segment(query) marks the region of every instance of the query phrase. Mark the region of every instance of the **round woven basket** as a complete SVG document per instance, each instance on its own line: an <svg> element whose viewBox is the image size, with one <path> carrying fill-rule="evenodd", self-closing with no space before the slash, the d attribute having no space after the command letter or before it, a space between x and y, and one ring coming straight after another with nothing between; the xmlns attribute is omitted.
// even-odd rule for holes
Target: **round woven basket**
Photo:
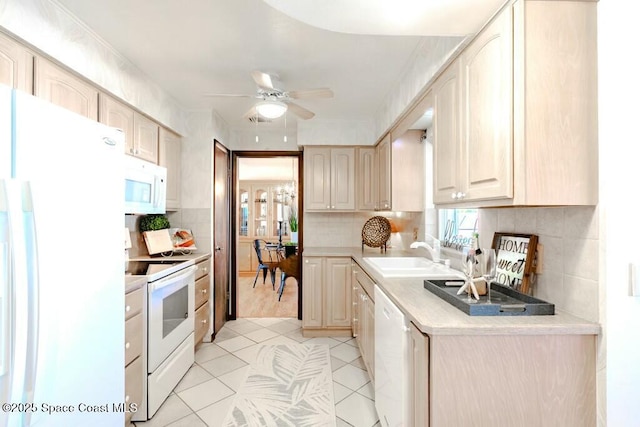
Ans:
<svg viewBox="0 0 640 427"><path fill-rule="evenodd" d="M362 229L362 240L364 244L370 247L381 247L388 241L391 233L391 224L387 218L380 216L375 216L367 220Z"/></svg>

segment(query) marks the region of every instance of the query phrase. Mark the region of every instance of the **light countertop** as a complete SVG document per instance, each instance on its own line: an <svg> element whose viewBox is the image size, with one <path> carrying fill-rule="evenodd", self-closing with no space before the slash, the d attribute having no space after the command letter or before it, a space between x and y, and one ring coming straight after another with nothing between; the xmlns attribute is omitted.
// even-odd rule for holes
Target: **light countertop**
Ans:
<svg viewBox="0 0 640 427"><path fill-rule="evenodd" d="M328 257L351 257L423 333L434 335L591 335L600 334L600 325L571 315L555 308L555 315L524 316L470 316L423 288L423 278L383 278L364 261L363 257L380 256L424 256L413 251L391 249L384 253L377 249L365 247L364 251L359 247L344 248L332 247L304 247L303 257L315 256Z"/></svg>

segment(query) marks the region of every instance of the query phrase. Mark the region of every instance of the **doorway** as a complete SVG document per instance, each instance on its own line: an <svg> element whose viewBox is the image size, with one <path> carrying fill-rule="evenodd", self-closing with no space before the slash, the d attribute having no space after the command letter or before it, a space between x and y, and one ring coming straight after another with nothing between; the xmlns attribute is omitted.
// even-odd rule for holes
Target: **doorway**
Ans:
<svg viewBox="0 0 640 427"><path fill-rule="evenodd" d="M232 236L230 318L247 317L289 317L301 319L301 297L302 289L300 277L287 277L281 291L281 274L293 261L297 271L301 271L302 235L303 226L301 214L302 200L302 151L273 152L238 151L232 153ZM286 259L288 264L281 264Z"/></svg>

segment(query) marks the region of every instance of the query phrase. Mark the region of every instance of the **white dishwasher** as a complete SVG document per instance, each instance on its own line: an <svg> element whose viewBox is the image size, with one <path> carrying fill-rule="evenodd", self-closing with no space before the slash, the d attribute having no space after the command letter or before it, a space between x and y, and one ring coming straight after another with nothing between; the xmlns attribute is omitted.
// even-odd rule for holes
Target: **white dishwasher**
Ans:
<svg viewBox="0 0 640 427"><path fill-rule="evenodd" d="M408 395L409 384L408 379L408 334L409 330L405 316L387 296L375 285L375 407L383 427L398 427L407 425L409 408Z"/></svg>

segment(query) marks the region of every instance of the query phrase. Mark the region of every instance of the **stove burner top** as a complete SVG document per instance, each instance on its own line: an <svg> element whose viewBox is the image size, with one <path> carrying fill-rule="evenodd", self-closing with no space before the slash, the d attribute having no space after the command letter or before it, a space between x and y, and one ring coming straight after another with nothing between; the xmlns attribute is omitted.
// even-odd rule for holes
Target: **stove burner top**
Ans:
<svg viewBox="0 0 640 427"><path fill-rule="evenodd" d="M195 264L193 260L183 261L155 260L145 261L130 261L128 268L125 274L135 276L145 276L148 282L152 282L158 280L187 267Z"/></svg>

